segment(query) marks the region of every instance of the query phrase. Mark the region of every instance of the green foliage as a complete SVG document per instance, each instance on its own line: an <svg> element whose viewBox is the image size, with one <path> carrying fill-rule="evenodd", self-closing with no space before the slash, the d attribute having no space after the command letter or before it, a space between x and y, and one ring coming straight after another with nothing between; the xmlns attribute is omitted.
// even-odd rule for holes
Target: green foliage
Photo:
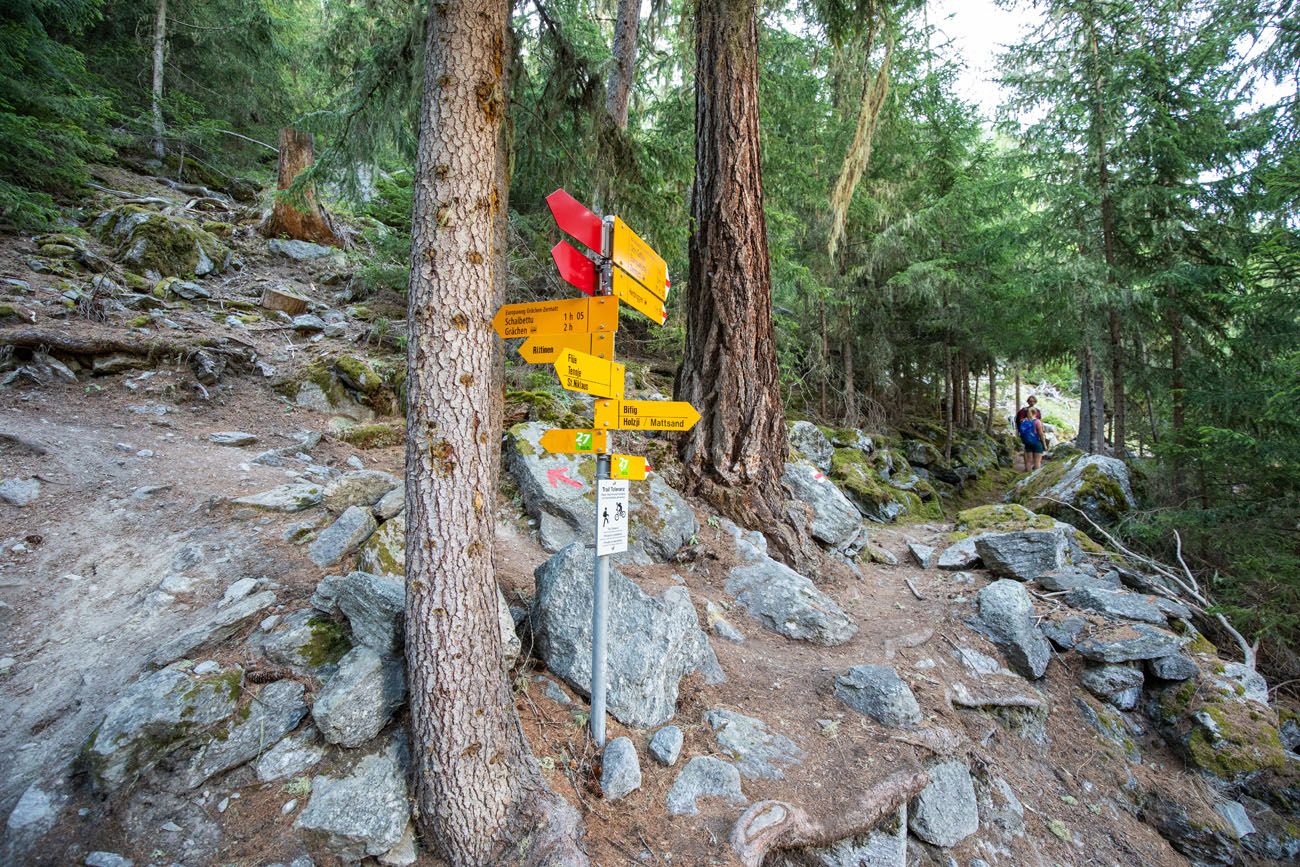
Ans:
<svg viewBox="0 0 1300 867"><path fill-rule="evenodd" d="M20 228L39 228L51 224L58 215L55 198L73 194L87 180L86 161L109 158L103 139L109 103L97 90L98 82L87 72L82 55L66 42L92 24L99 14L100 0L67 0L63 3L40 0L12 0L0 13L0 218Z"/></svg>

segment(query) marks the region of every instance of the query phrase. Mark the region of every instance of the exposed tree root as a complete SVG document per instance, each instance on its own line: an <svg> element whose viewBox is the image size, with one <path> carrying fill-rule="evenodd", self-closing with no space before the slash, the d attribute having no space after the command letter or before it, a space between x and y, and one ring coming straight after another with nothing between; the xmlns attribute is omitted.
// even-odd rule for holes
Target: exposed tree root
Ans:
<svg viewBox="0 0 1300 867"><path fill-rule="evenodd" d="M919 768L892 775L862 794L852 807L820 820L810 817L803 809L780 801L768 800L755 803L734 824L729 841L742 867L761 867L766 854L772 850L831 845L838 840L867 833L881 824L888 816L921 791L930 781L929 773Z"/></svg>
<svg viewBox="0 0 1300 867"><path fill-rule="evenodd" d="M9 346L32 349L46 349L74 355L90 356L119 353L148 357L173 356L178 355L188 357L201 350L226 356L241 361L252 362L252 353L245 349L223 345L220 338L198 338L190 340L176 340L160 337L140 337L129 339L73 333L45 328L32 327L0 331L0 347Z"/></svg>

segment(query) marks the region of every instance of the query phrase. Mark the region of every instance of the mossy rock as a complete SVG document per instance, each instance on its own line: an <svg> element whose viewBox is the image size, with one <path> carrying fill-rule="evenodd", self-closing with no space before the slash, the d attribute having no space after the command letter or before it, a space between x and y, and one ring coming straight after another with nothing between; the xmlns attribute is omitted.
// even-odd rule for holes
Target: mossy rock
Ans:
<svg viewBox="0 0 1300 867"><path fill-rule="evenodd" d="M1156 705L1164 737L1181 752L1185 760L1195 768L1227 782L1237 782L1260 771L1283 768L1287 765L1286 753L1282 745L1277 714L1266 706L1221 692L1199 677L1165 689L1158 696Z"/></svg>
<svg viewBox="0 0 1300 867"><path fill-rule="evenodd" d="M227 240L233 232L234 226L229 223L218 221L203 221L202 228L206 231L216 236Z"/></svg>
<svg viewBox="0 0 1300 867"><path fill-rule="evenodd" d="M336 664L352 647L346 628L339 622L323 615L311 616L308 622L311 632L311 639L299 649L300 658L309 666L313 668Z"/></svg>
<svg viewBox="0 0 1300 867"><path fill-rule="evenodd" d="M0 303L0 319L14 318L20 316L17 310L13 305L5 303Z"/></svg>
<svg viewBox="0 0 1300 867"><path fill-rule="evenodd" d="M358 448L366 450L392 447L402 444L405 437L405 426L398 421L388 423L359 424L342 431L339 435L340 439Z"/></svg>
<svg viewBox="0 0 1300 867"><path fill-rule="evenodd" d="M92 228L102 241L113 246L115 260L134 269L169 276L191 277L219 273L229 265L233 253L222 241L193 221L180 217L170 216L136 205L123 205L99 215Z"/></svg>
<svg viewBox="0 0 1300 867"><path fill-rule="evenodd" d="M971 534L985 532L1013 532L1035 529L1052 529L1056 524L1055 520L1048 516L1036 514L1016 503L984 505L964 510L956 515L956 530L965 534Z"/></svg>
<svg viewBox="0 0 1300 867"><path fill-rule="evenodd" d="M365 395L370 396L374 395L384 387L383 379L368 362L354 355L343 355L334 360L334 368L341 380L348 386Z"/></svg>

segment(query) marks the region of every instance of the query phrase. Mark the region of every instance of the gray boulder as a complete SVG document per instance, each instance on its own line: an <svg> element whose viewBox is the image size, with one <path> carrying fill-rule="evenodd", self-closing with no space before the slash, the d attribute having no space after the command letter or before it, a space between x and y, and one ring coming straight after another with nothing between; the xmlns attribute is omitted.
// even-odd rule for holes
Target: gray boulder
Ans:
<svg viewBox="0 0 1300 867"><path fill-rule="evenodd" d="M348 619L354 643L369 647L381 654L398 654L403 650L404 634L405 586L401 579L376 575L358 571L348 575L336 598L336 605Z"/></svg>
<svg viewBox="0 0 1300 867"><path fill-rule="evenodd" d="M325 567L335 564L345 556L360 547L377 529L377 524L369 509L358 506L350 506L338 517L336 521L318 535L309 546L308 555L317 566Z"/></svg>
<svg viewBox="0 0 1300 867"><path fill-rule="evenodd" d="M681 678L700 669L707 675L721 676L711 646L701 628L688 592L683 587L670 587L657 597L650 597L616 568L609 569L608 672L607 705L610 713L627 726L644 727L660 725L673 717ZM535 571L535 598L529 617L537 653L552 672L581 694L589 695L591 668L592 588L592 551L576 543L561 550Z"/></svg>
<svg viewBox="0 0 1300 867"><path fill-rule="evenodd" d="M1080 617L1070 616L1056 621L1044 621L1040 627L1043 633L1058 649L1065 650L1073 649L1088 625L1087 621Z"/></svg>
<svg viewBox="0 0 1300 867"><path fill-rule="evenodd" d="M326 753L326 748L319 742L319 733L310 725L304 732L284 738L264 753L255 765L255 772L259 781L264 782L293 778L300 775L321 761Z"/></svg>
<svg viewBox="0 0 1300 867"><path fill-rule="evenodd" d="M316 506L321 502L322 490L320 485L305 483L296 483L283 485L257 494L235 498L231 502L235 505L279 512L297 512Z"/></svg>
<svg viewBox="0 0 1300 867"><path fill-rule="evenodd" d="M988 635L1002 650L1012 668L1025 677L1036 679L1043 676L1051 657L1051 646L1034 621L1032 601L1023 586L1015 581L1004 579L993 582L978 593L978 614L975 626Z"/></svg>
<svg viewBox="0 0 1300 867"><path fill-rule="evenodd" d="M83 862L86 867L134 867L134 861L119 854L100 850L89 853Z"/></svg>
<svg viewBox="0 0 1300 867"><path fill-rule="evenodd" d="M16 507L24 507L35 501L40 494L41 486L37 479L10 478L0 481L0 501Z"/></svg>
<svg viewBox="0 0 1300 867"><path fill-rule="evenodd" d="M312 712L314 723L328 742L349 748L358 747L379 733L405 701L406 687L403 662L400 658L384 657L369 647L362 646L354 648L340 660L338 670L316 697Z"/></svg>
<svg viewBox="0 0 1300 867"><path fill-rule="evenodd" d="M1115 590L1121 587L1118 572L1109 572L1099 577L1074 567L1046 573L1038 577L1038 583L1045 590L1049 592L1071 591L1079 589L1104 589Z"/></svg>
<svg viewBox="0 0 1300 867"><path fill-rule="evenodd" d="M1101 455L1081 455L1070 459L1066 470L1054 484L1044 485L1046 468L1023 478L1012 491L1012 498L1034 510L1076 525L1086 531L1092 530L1091 523L1078 515L1076 509L1101 526L1111 525L1123 514L1136 507L1137 502L1133 492L1128 468L1120 459Z"/></svg>
<svg viewBox="0 0 1300 867"><path fill-rule="evenodd" d="M374 470L357 470L345 473L332 481L324 488L321 500L324 506L333 513L340 513L353 506L371 507L390 492L400 487L402 483L400 479L388 473Z"/></svg>
<svg viewBox="0 0 1300 867"><path fill-rule="evenodd" d="M407 759L404 746L395 742L382 752L362 758L347 776L337 778L322 776L314 777L310 802L294 823L294 828L304 832L309 841L327 850L344 862L350 863L385 854L400 841L410 819L405 766Z"/></svg>
<svg viewBox="0 0 1300 867"><path fill-rule="evenodd" d="M324 331L326 326L323 320L319 317L313 314L301 314L292 318L292 326L296 332L312 333Z"/></svg>
<svg viewBox="0 0 1300 867"><path fill-rule="evenodd" d="M609 742L604 749L602 756L601 788L604 799L611 802L618 800L639 788L642 781L642 775L635 747L629 737L618 737Z"/></svg>
<svg viewBox="0 0 1300 867"><path fill-rule="evenodd" d="M742 805L748 802L742 791L739 771L730 763L711 756L697 756L689 761L679 773L666 797L667 808L670 815L695 815L699 813L697 801L699 797L720 797L734 805Z"/></svg>
<svg viewBox="0 0 1300 867"><path fill-rule="evenodd" d="M1193 659L1181 653L1175 653L1164 657L1147 660L1146 665L1147 673L1152 677L1163 680L1174 681L1185 681L1194 677L1199 673L1199 667Z"/></svg>
<svg viewBox="0 0 1300 867"><path fill-rule="evenodd" d="M1074 649L1087 659L1098 662L1119 663L1166 657L1180 650L1183 642L1177 635L1145 624L1136 624L1119 626L1092 635L1077 644Z"/></svg>
<svg viewBox="0 0 1300 867"><path fill-rule="evenodd" d="M46 835L50 833L57 824L63 809L69 800L71 794L68 782L63 778L54 780L34 782L24 790L8 816L0 837L0 863L17 864L30 863L30 855Z"/></svg>
<svg viewBox="0 0 1300 867"><path fill-rule="evenodd" d="M301 609L284 616L270 632L255 633L247 643L256 648L271 662L292 668L296 671L325 679L334 672L337 662L352 647L345 626L336 620L311 609Z"/></svg>
<svg viewBox="0 0 1300 867"><path fill-rule="evenodd" d="M658 762L666 767L670 767L675 764L680 754L684 740L683 732L677 725L669 725L658 730L652 738L649 744L650 753Z"/></svg>
<svg viewBox="0 0 1300 867"><path fill-rule="evenodd" d="M978 806L973 782L967 766L958 761L948 761L930 769L931 781L912 802L908 820L909 829L920 839L935 846L948 847L956 845L979 830Z"/></svg>
<svg viewBox="0 0 1300 867"><path fill-rule="evenodd" d="M807 421L796 421L790 425L788 436L789 446L795 450L805 459L825 472L830 469L834 448L829 440L815 424Z"/></svg>
<svg viewBox="0 0 1300 867"><path fill-rule="evenodd" d="M781 766L801 763L804 753L790 738L773 732L762 720L724 709L712 709L705 714L705 722L711 729L720 747L734 759L741 774L752 779L784 779Z"/></svg>
<svg viewBox="0 0 1300 867"><path fill-rule="evenodd" d="M985 567L997 577L1027 581L1071 565L1075 558L1073 537L1060 528L1042 530L1026 530L1007 533L985 534L975 540L975 550Z"/></svg>
<svg viewBox="0 0 1300 867"><path fill-rule="evenodd" d="M975 545L978 540L989 534L980 534L962 539L944 549L937 557L935 564L939 569L949 571L959 571L977 567L980 563L980 557Z"/></svg>
<svg viewBox="0 0 1300 867"><path fill-rule="evenodd" d="M256 758L294 729L307 713L303 685L291 680L280 680L267 685L254 697L246 717L239 719L216 731L212 740L197 753L189 766L186 785L194 789L213 776L236 767Z"/></svg>
<svg viewBox="0 0 1300 867"><path fill-rule="evenodd" d="M192 744L213 731L234 713L243 689L243 671L238 667L207 677L196 677L177 667L170 667L142 677L106 709L105 716L82 752L95 787L103 792L114 792L129 784L158 761L178 748Z"/></svg>
<svg viewBox="0 0 1300 867"><path fill-rule="evenodd" d="M762 556L752 562L732 569L725 585L725 590L734 596L738 604L768 629L790 638L827 646L840 644L852 638L858 631L852 620L831 598L817 589L809 579L769 557Z"/></svg>
<svg viewBox="0 0 1300 867"><path fill-rule="evenodd" d="M150 663L156 666L168 665L204 645L223 641L263 617L265 611L276 603L274 591L263 590L223 606L216 604L207 607L197 620L197 624L170 639L154 652L150 658Z"/></svg>
<svg viewBox="0 0 1300 867"><path fill-rule="evenodd" d="M1080 587L1068 592L1064 598L1065 603L1079 609L1097 611L1111 618L1133 620L1162 625L1166 624L1166 616L1160 608L1144 597L1122 590L1111 590L1094 587Z"/></svg>
<svg viewBox="0 0 1300 867"><path fill-rule="evenodd" d="M1085 688L1095 696L1122 710L1131 710L1138 704L1144 679L1141 669L1120 665L1104 664L1085 671L1081 679Z"/></svg>
<svg viewBox="0 0 1300 867"><path fill-rule="evenodd" d="M808 528L813 536L832 548L843 548L852 544L861 535L862 517L858 510L829 478L818 468L807 462L786 463L782 481L795 498L805 503L812 509L813 518Z"/></svg>
<svg viewBox="0 0 1300 867"><path fill-rule="evenodd" d="M886 726L910 728L922 721L921 710L909 686L899 678L893 667L882 665L859 665L851 668L835 679L835 694L847 705Z"/></svg>
<svg viewBox="0 0 1300 867"><path fill-rule="evenodd" d="M908 542L908 548L910 553L916 562L924 569L928 569L933 566L936 558L936 550L934 547L914 542Z"/></svg>
<svg viewBox="0 0 1300 867"><path fill-rule="evenodd" d="M399 486L381 497L371 509L379 520L386 521L402 513L405 506L405 490L403 486Z"/></svg>
<svg viewBox="0 0 1300 867"><path fill-rule="evenodd" d="M548 426L539 422L515 425L506 436L505 467L518 484L526 512L540 523L544 547L553 552L577 541L588 542L595 524L594 461L588 456L547 454L540 446L540 438ZM629 550L616 556L614 561L644 564L669 560L697 533L698 527L694 511L685 500L656 474L636 487L629 503Z"/></svg>
<svg viewBox="0 0 1300 867"><path fill-rule="evenodd" d="M824 847L809 847L775 852L763 863L769 867L907 867L907 830L906 821L907 809L905 804L901 809L868 834L844 838Z"/></svg>
<svg viewBox="0 0 1300 867"><path fill-rule="evenodd" d="M394 517L384 521L360 548L358 559L358 570L380 575L405 577L405 517L403 512Z"/></svg>
<svg viewBox="0 0 1300 867"><path fill-rule="evenodd" d="M218 237L202 229L197 222L180 216L168 215L134 204L124 204L103 213L93 223L91 229L105 244L114 247L112 258L135 272L163 276L200 277L225 271L233 259L233 253Z"/></svg>
<svg viewBox="0 0 1300 867"><path fill-rule="evenodd" d="M333 247L295 239L270 239L267 243L268 252L278 254L297 261L303 261L327 257L338 253L337 249Z"/></svg>
<svg viewBox="0 0 1300 867"><path fill-rule="evenodd" d="M211 433L208 438L209 442L217 445L233 447L241 447L250 445L257 442L257 436L248 432L236 431L225 431Z"/></svg>

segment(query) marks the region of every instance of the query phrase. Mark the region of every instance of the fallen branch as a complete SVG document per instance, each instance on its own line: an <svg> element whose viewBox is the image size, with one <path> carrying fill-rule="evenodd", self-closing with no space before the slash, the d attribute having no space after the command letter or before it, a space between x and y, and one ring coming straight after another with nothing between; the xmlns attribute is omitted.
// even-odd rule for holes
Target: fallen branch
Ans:
<svg viewBox="0 0 1300 867"><path fill-rule="evenodd" d="M822 820L815 819L800 808L780 801L768 800L758 802L745 811L735 824L730 835L731 846L744 867L760 867L769 850L825 846L844 838L865 834L880 825L888 816L921 791L930 781L929 773L919 768L894 774L863 793L853 805Z"/></svg>
<svg viewBox="0 0 1300 867"><path fill-rule="evenodd" d="M87 181L85 186L124 199L130 204L154 204L164 206L174 205L172 201L158 197L151 197L141 196L137 194L108 188L93 182Z"/></svg>
<svg viewBox="0 0 1300 867"><path fill-rule="evenodd" d="M1179 601L1187 602L1195 612L1218 623L1236 641L1243 656L1243 662L1251 671L1255 670L1257 651L1228 620L1222 613L1210 614L1205 610L1213 606L1213 602L1199 589L1199 585L1181 555L1181 539L1178 533L1174 532L1177 548L1177 555L1183 572L1181 576L1172 568L1151 557L1131 551L1084 512L1072 504L1050 497L1041 498L1068 507L1079 514L1115 548L1127 557L1145 565L1180 589L1187 597ZM1162 588L1156 588L1169 598L1177 598L1174 594Z"/></svg>
<svg viewBox="0 0 1300 867"><path fill-rule="evenodd" d="M251 362L251 354L241 349L224 346L218 338L202 338L186 341L180 341L160 337L123 339L111 337L81 335L43 328L21 328L0 331L0 346L53 350L74 355L92 356L119 353L148 357L175 355L189 356L200 350L230 356L239 360Z"/></svg>
<svg viewBox="0 0 1300 867"><path fill-rule="evenodd" d="M914 597L918 600L924 601L924 597L920 593L909 578L904 578L904 582Z"/></svg>

